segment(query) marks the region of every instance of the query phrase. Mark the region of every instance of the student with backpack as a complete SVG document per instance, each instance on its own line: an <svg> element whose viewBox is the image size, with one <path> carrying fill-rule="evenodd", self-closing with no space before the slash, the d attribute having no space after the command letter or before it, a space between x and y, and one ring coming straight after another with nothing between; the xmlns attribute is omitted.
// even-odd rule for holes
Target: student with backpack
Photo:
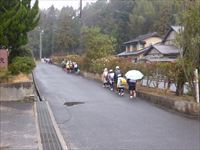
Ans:
<svg viewBox="0 0 200 150"><path fill-rule="evenodd" d="M114 73L114 84L116 92L118 89L117 89L118 75L121 75L121 71L119 66L116 66Z"/></svg>
<svg viewBox="0 0 200 150"><path fill-rule="evenodd" d="M107 87L108 83L108 70L109 69L105 68L102 74L103 87Z"/></svg>
<svg viewBox="0 0 200 150"><path fill-rule="evenodd" d="M125 95L124 94L126 84L126 80L120 73L118 76L117 84L118 94L121 96Z"/></svg>
<svg viewBox="0 0 200 150"><path fill-rule="evenodd" d="M108 75L108 80L111 92L112 90L113 92L114 86L114 73L112 69L110 69Z"/></svg>

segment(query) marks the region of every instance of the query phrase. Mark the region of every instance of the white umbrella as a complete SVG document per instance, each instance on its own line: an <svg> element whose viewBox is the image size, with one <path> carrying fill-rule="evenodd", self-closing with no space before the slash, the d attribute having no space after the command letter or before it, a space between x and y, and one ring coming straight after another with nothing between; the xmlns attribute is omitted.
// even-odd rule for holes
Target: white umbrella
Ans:
<svg viewBox="0 0 200 150"><path fill-rule="evenodd" d="M125 75L125 76L127 79L138 80L142 79L144 75L139 71L137 70L132 70L128 71Z"/></svg>

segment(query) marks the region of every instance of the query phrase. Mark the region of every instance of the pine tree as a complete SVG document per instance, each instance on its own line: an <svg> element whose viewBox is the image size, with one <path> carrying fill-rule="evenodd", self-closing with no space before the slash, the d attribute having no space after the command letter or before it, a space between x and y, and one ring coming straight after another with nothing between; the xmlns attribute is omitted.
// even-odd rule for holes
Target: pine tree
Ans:
<svg viewBox="0 0 200 150"><path fill-rule="evenodd" d="M36 25L38 24L39 18L38 9L39 11L38 4L38 0L36 0L35 4L31 8L31 0L15 0L9 1L1 0L0 3L0 19L2 23L0 25L0 44L7 47L11 47L11 52L16 49L23 45L24 45L28 42L27 33L32 30L33 30Z"/></svg>

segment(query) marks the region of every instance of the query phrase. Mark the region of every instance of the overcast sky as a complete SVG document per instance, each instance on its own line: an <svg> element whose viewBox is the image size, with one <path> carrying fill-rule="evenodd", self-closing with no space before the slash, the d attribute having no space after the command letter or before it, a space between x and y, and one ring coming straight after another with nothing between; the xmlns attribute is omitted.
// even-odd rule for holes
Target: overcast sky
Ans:
<svg viewBox="0 0 200 150"><path fill-rule="evenodd" d="M60 9L65 6L71 6L75 9L78 9L80 6L80 0L39 0L39 5L40 9L46 9L50 7L52 5L57 8ZM97 0L82 0L83 4L83 8L86 4L87 3L97 2L95 1Z"/></svg>

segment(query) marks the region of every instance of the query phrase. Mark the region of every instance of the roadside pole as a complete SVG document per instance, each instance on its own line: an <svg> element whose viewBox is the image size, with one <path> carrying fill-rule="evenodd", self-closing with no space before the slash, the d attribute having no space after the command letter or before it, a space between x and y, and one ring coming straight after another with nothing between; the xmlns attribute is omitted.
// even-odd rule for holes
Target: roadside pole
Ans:
<svg viewBox="0 0 200 150"><path fill-rule="evenodd" d="M198 104L199 102L199 87L198 74L198 69L195 69L194 73L195 77L195 86L196 96L196 100Z"/></svg>
<svg viewBox="0 0 200 150"><path fill-rule="evenodd" d="M41 62L42 54L42 35L44 31L42 29L40 32L40 50L39 54L40 60Z"/></svg>
<svg viewBox="0 0 200 150"><path fill-rule="evenodd" d="M80 18L82 18L82 0L80 0Z"/></svg>

